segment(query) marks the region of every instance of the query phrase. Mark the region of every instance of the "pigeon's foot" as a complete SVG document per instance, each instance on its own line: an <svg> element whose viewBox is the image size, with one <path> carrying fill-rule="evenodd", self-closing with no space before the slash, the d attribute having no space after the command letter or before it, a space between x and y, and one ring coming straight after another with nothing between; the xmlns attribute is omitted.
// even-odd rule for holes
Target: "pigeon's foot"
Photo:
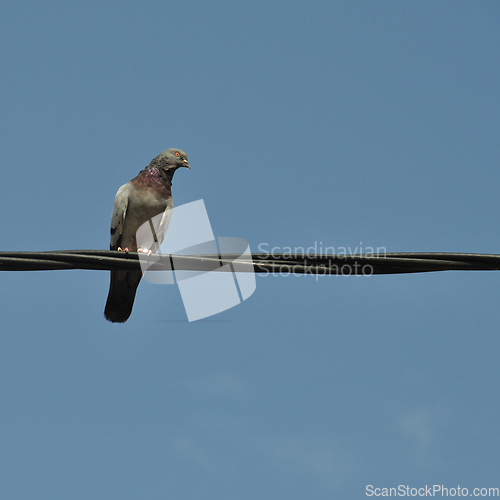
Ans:
<svg viewBox="0 0 500 500"><path fill-rule="evenodd" d="M140 253L146 253L147 255L148 256L152 254L152 250L147 250L140 248L138 248L137 252Z"/></svg>
<svg viewBox="0 0 500 500"><path fill-rule="evenodd" d="M119 248L118 246L117 251L125 251L127 254L129 251L128 247L125 247L125 249L122 249L120 246Z"/></svg>

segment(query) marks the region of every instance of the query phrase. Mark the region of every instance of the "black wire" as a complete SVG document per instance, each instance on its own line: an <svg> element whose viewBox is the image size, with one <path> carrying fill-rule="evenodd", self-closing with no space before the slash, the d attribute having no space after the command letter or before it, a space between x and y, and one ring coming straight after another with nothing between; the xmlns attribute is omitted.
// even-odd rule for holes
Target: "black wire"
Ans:
<svg viewBox="0 0 500 500"><path fill-rule="evenodd" d="M412 273L457 270L500 270L500 255L457 253L415 253L400 253L348 255L253 254L193 255L188 256L155 254L148 256L141 254L140 259L152 265L147 270L163 270L172 268L171 262L176 270L210 271L216 269L231 272L231 264L236 272L318 274L362 275ZM72 269L105 270L128 270L141 268L139 254L104 250L67 250L44 252L0 252L0 271L26 271Z"/></svg>

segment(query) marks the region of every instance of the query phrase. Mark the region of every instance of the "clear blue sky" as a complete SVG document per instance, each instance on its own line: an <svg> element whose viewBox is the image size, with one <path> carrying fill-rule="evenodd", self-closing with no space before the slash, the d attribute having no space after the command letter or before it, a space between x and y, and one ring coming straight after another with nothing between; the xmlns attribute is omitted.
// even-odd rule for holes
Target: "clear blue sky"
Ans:
<svg viewBox="0 0 500 500"><path fill-rule="evenodd" d="M0 10L2 215L0 250L108 249L111 208L116 190L167 147L187 150L192 169L176 173L172 192L177 205L203 198L216 236L244 237L255 251L261 242L274 246L383 246L389 251L441 251L499 253L500 9L498 2L297 1L99 2L4 2ZM441 485L466 488L499 486L500 272L459 272L363 278L257 277L257 292L240 306L202 322L188 324L177 287L141 283L132 317L124 326L106 323L102 313L108 290L108 273L95 271L1 273L0 396L0 497L7 499L298 499L365 498L365 487Z"/></svg>

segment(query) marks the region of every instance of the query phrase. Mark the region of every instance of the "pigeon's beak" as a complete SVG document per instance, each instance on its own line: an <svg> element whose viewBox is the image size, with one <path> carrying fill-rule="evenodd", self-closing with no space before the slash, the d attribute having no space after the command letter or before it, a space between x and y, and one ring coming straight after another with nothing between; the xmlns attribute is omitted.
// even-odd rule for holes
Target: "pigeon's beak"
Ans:
<svg viewBox="0 0 500 500"><path fill-rule="evenodd" d="M189 170L190 168L190 166L187 160L185 159L184 158L183 163L185 163L184 167L188 168Z"/></svg>

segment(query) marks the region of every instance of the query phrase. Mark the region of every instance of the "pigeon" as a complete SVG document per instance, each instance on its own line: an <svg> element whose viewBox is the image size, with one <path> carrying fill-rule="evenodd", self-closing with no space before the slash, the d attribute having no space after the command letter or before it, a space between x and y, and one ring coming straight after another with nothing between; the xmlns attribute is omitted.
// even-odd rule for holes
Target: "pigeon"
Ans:
<svg viewBox="0 0 500 500"><path fill-rule="evenodd" d="M111 228L110 249L128 252L146 252L157 251L162 242L169 224L173 206L171 191L172 179L176 170L181 167L190 168L187 155L184 151L178 149L170 148L159 155L131 181L120 187L116 195L111 220ZM130 317L132 310L137 288L142 277L142 270L131 271L111 271L109 292L104 312L105 319L115 323L124 323ZM138 248L136 234L141 225L159 214L163 214L160 220L155 246L151 248Z"/></svg>

